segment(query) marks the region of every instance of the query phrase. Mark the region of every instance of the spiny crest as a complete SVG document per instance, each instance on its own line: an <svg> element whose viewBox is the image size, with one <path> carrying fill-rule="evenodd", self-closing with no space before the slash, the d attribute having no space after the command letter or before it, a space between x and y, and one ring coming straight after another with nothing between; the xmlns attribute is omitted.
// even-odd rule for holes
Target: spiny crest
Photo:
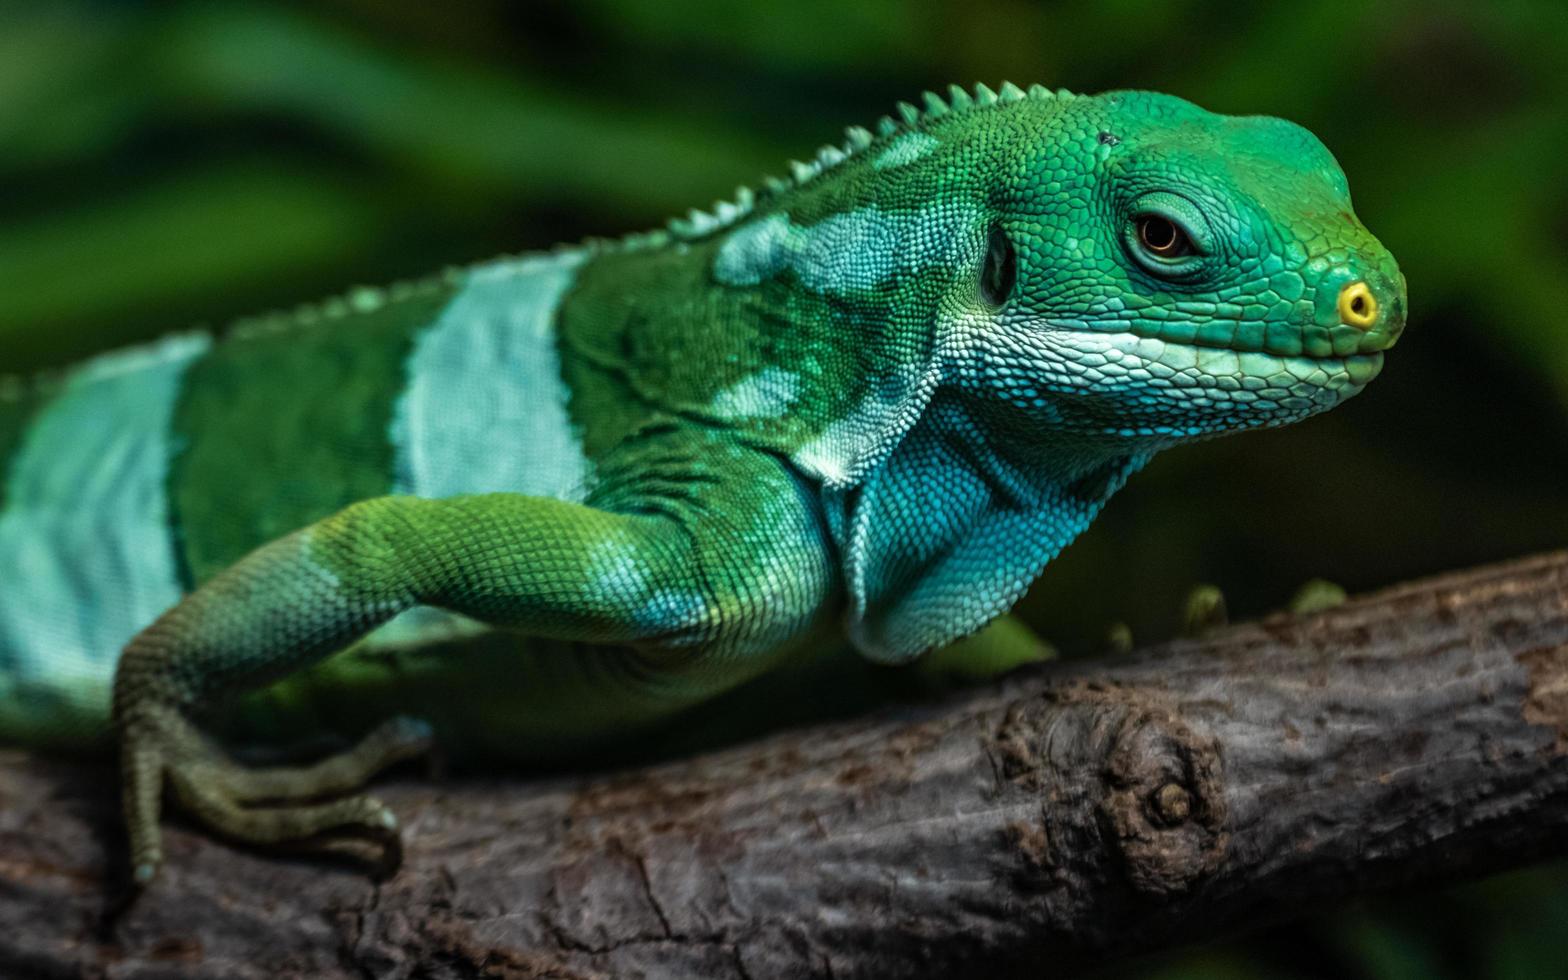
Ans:
<svg viewBox="0 0 1568 980"><path fill-rule="evenodd" d="M931 91L923 94L924 109L903 101L896 104L895 114L883 115L872 128L848 126L843 144L823 146L810 162L790 161L788 177L764 176L760 191L741 185L731 200L717 202L707 211L692 209L687 215L669 220L666 227L633 233L617 238L590 238L578 245L557 245L550 252L497 257L502 260L547 262L559 254L580 251L639 251L664 247L672 242L696 239L738 222L762 204L811 181L883 140L920 128L924 123L955 113L1025 100L1072 99L1075 93L1032 85L1026 90L1006 81L995 90L979 82L972 90L951 84L946 98ZM386 304L435 293L461 284L469 268L454 265L435 275L381 287L359 286L344 294L284 311L275 311L239 319L222 332L231 337L260 336L376 310ZM29 391L61 382L70 369L39 373L26 377L0 374L0 401L12 401Z"/></svg>
<svg viewBox="0 0 1568 980"><path fill-rule="evenodd" d="M615 243L607 238L576 245L560 243L547 250L501 255L476 263L448 266L433 274L419 278L397 281L385 286L356 285L343 293L319 301L303 303L289 310L276 310L237 319L220 332L224 337L237 338L264 336L326 321L373 313L385 306L413 299L432 297L463 285L473 270L509 262L518 274L549 265L564 256ZM650 248L663 231L628 235L617 243L624 248Z"/></svg>
<svg viewBox="0 0 1568 980"><path fill-rule="evenodd" d="M602 247L647 248L669 239L665 232L657 231L628 236L618 241L607 239L591 240L580 245L560 243L547 250L502 255L468 265L452 265L426 277L397 281L385 286L357 285L340 294L293 307L240 317L218 328L201 323L193 329L224 339L258 338L361 315L372 314L386 306L414 299L434 297L464 285L472 271L502 262L510 263L519 274L560 261L562 257L582 253L584 249ZM27 376L0 375L0 402L12 401L32 391L57 387L77 366L69 365L54 371L35 372Z"/></svg>
<svg viewBox="0 0 1568 980"><path fill-rule="evenodd" d="M613 241L596 240L589 245L631 250L659 247L673 241L695 240L728 226L751 213L757 205L806 184L881 140L920 128L924 123L956 113L1024 100L1069 99L1076 96L1067 90L1051 90L1037 84L1024 89L1005 81L995 90L978 82L971 91L955 84L949 87L947 98L929 90L923 94L923 109L907 102L896 103L895 113L879 118L874 131L860 126L847 127L842 145L824 145L810 162L789 161L789 177L764 176L760 191L739 187L733 200L716 202L708 211L693 208L684 216L671 219L663 229L632 234Z"/></svg>
<svg viewBox="0 0 1568 980"><path fill-rule="evenodd" d="M357 285L344 293L313 302L303 303L290 310L277 310L239 318L222 331L223 336L236 339L258 337L312 325L324 321L342 319L354 314L369 314L388 304L423 296L433 295L460 282L465 270L459 267L448 267L440 272L424 278L397 282L385 287Z"/></svg>

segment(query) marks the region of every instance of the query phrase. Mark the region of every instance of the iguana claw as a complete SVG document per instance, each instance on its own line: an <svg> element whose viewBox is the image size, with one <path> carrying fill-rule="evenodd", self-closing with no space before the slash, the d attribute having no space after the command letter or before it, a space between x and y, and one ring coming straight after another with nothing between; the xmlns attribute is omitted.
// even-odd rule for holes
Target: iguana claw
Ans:
<svg viewBox="0 0 1568 980"><path fill-rule="evenodd" d="M349 749L308 766L249 768L232 761L174 708L145 709L123 727L122 775L131 844L134 886L144 888L154 880L162 861L159 808L165 778L180 803L206 825L230 838L263 845L300 841L335 832L377 841L384 850L384 864L394 868L402 853L396 816L380 800L365 794L341 796L363 786L375 773L397 762L426 754L431 749L432 733L425 722L401 717L382 724ZM342 798L307 803L336 795Z"/></svg>

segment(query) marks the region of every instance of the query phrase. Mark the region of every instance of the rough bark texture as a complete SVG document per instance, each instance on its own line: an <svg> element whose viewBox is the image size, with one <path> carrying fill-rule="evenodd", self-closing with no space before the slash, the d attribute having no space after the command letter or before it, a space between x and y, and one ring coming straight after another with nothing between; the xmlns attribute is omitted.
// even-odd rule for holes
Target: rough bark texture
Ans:
<svg viewBox="0 0 1568 980"><path fill-rule="evenodd" d="M337 866L242 852L177 826L168 829L168 867L151 892L105 925L105 897L121 860L112 777L105 767L11 756L0 762L0 975L154 977L852 977L1066 974L1111 956L1207 937L1347 894L1492 870L1564 851L1568 840L1568 552L1391 589L1310 618L1279 616L1121 658L1034 669L943 704L800 731L645 770L582 779L397 781L382 793L405 818L409 848L403 871L381 885Z"/></svg>

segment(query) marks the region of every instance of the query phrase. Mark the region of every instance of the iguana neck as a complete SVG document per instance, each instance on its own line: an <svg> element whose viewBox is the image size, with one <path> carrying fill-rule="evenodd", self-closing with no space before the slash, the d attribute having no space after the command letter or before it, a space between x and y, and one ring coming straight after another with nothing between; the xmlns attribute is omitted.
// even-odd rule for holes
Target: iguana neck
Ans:
<svg viewBox="0 0 1568 980"><path fill-rule="evenodd" d="M889 456L849 492L824 492L830 522L842 556L851 637L869 657L894 663L972 632L1011 606L1050 560L1086 527L1107 499L1154 453L1151 447L1108 439L1020 439L1017 431L997 424L998 415L961 389L944 387Z"/></svg>

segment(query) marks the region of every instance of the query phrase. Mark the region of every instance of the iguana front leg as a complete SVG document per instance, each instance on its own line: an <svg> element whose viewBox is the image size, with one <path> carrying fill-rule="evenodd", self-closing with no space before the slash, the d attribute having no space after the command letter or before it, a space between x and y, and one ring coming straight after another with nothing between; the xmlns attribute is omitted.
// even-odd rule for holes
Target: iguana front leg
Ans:
<svg viewBox="0 0 1568 980"><path fill-rule="evenodd" d="M435 500L391 496L366 501L254 551L191 594L130 642L116 674L114 716L122 742L122 781L136 882L149 882L160 864L159 803L166 778L179 801L210 826L239 839L272 842L343 828L385 838L396 832L390 811L370 797L250 810L245 802L276 793L296 799L349 788L386 761L409 753L424 733L406 725L383 730L339 761L288 773L246 770L216 755L190 721L235 694L262 685L331 654L408 608L428 604L535 635L629 644L636 682L659 687L666 697L691 700L740 681L766 666L763 654L786 647L826 607L833 581L822 524L813 499L780 462L745 450L710 446L706 455L638 453L637 464L585 505L506 493Z"/></svg>

